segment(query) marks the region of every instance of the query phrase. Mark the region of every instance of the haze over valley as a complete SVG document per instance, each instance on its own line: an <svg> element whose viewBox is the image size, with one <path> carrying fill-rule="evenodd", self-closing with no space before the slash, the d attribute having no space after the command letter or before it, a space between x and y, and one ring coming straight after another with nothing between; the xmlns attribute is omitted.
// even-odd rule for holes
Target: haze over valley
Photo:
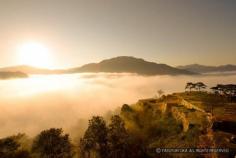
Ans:
<svg viewBox="0 0 236 158"><path fill-rule="evenodd" d="M105 115L113 112L115 113L125 103L130 104L135 103L138 99L156 97L158 89L162 89L167 94L184 91L186 82L190 81L194 82L201 81L205 83L209 87L213 86L219 83L234 83L236 79L236 75L224 76L171 76L167 75L155 76L143 76L135 74L123 73L84 73L82 74L52 75L34 75L24 79L4 80L0 80L0 121L1 125L0 136L1 137L20 132L26 133L33 136L40 131L52 127L63 127L66 131L71 132L77 125L79 121L84 120L85 124L87 123L87 119L94 115Z"/></svg>

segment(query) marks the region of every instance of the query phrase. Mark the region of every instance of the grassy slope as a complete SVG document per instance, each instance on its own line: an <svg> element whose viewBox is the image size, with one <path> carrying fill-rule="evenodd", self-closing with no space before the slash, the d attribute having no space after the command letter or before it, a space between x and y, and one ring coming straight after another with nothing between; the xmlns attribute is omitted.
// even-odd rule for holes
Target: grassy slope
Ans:
<svg viewBox="0 0 236 158"><path fill-rule="evenodd" d="M205 111L213 113L213 120L214 122L227 121L231 121L235 123L236 121L236 103L232 103L230 100L225 97L207 93L205 92L192 92L190 93L181 93L177 94L190 102L204 109ZM216 147L229 148L235 152L236 148L236 144L233 144L231 140L232 137L236 137L234 134L222 131L216 131L212 132L215 144ZM225 156L221 154L220 157L221 157Z"/></svg>
<svg viewBox="0 0 236 158"><path fill-rule="evenodd" d="M216 121L226 120L231 121L235 121L236 119L236 103L232 103L225 97L207 93L205 92L190 92L192 93L187 92L185 93L178 93L177 95L181 96L181 97L195 105L203 109L207 112L212 112L212 108L213 110L213 115Z"/></svg>
<svg viewBox="0 0 236 158"><path fill-rule="evenodd" d="M150 149L150 155L155 155L152 149L163 147L179 148L184 147L222 147L236 148L236 145L229 142L230 137L232 137L232 134L221 132L215 132L211 130L212 123L220 119L229 120L235 119L235 115L226 115L224 109L230 104L236 111L236 106L235 106L227 101L227 98L217 96L203 92L192 92L190 93L178 93L166 96L159 99L151 99L141 100L135 104L131 105L124 105L121 111L121 115L125 121L128 130L142 140L148 149ZM184 154L186 156L197 157L194 154L188 155ZM213 116L210 114L212 107L213 104Z"/></svg>

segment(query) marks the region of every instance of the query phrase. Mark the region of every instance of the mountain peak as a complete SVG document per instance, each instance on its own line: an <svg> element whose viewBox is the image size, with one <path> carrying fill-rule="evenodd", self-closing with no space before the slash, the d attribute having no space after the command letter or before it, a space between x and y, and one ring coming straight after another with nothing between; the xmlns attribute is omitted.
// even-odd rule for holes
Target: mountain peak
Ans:
<svg viewBox="0 0 236 158"><path fill-rule="evenodd" d="M100 63L107 62L121 61L126 62L130 62L134 61L137 62L137 61L141 62L145 62L145 60L141 58L137 58L132 56L118 56L113 58L107 59L106 59L100 62Z"/></svg>
<svg viewBox="0 0 236 158"><path fill-rule="evenodd" d="M150 62L143 59L130 56L119 56L117 57L116 57L104 60L98 63L93 63L84 65L84 66L72 69L69 71L76 72L104 72L129 73L135 73L143 75L170 75L191 74L195 74L185 70L181 70L164 64L159 64L154 62Z"/></svg>

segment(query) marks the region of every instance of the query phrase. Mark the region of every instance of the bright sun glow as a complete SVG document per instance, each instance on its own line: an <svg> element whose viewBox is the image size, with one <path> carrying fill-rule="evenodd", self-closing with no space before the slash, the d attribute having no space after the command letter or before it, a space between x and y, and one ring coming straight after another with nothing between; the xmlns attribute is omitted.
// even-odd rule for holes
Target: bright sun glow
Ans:
<svg viewBox="0 0 236 158"><path fill-rule="evenodd" d="M38 67L44 67L50 68L52 65L52 59L49 52L48 48L43 45L39 43L29 42L24 44L19 47L19 59L21 64L24 65L28 65Z"/></svg>

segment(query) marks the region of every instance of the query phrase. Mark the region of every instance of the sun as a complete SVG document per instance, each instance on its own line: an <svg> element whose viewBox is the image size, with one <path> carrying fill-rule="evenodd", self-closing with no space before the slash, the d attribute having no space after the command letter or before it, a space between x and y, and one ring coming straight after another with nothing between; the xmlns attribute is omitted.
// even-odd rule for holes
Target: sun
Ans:
<svg viewBox="0 0 236 158"><path fill-rule="evenodd" d="M33 66L37 67L48 68L52 67L53 62L52 61L51 55L49 50L47 47L40 43L32 42L27 42L29 43L25 43L21 45L20 45L18 50L19 56L20 64L25 65Z"/></svg>

